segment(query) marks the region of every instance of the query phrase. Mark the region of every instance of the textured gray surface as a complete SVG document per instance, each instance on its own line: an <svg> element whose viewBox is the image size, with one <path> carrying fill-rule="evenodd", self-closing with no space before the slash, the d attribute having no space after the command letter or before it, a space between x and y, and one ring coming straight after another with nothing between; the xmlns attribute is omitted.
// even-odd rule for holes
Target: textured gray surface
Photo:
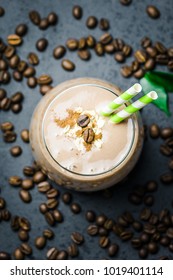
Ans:
<svg viewBox="0 0 173 280"><path fill-rule="evenodd" d="M66 57L72 59L76 64L76 71L69 73L64 71L60 65L61 61L52 58L52 50L56 45L64 44L67 38L72 37L78 38L91 34L98 38L103 32L98 28L91 30L87 29L85 25L86 18L90 15L94 15L98 18L105 17L110 20L110 31L113 36L122 38L135 48L140 48L140 39L144 36L150 36L153 41L160 40L167 46L172 46L173 32L172 26L173 22L173 4L172 0L161 1L137 0L127 7L120 5L118 0L80 1L68 0L34 1L20 0L16 1L1 0L0 5L4 7L6 12L0 20L0 35L5 40L8 34L13 33L16 25L23 22L29 25L29 29L22 46L17 49L22 58L26 59L29 51L37 52L41 63L36 67L38 76L44 73L50 74L53 78L53 86L70 78L88 76L95 77L110 81L125 89L135 82L135 78L125 79L119 74L120 66L111 56L97 57L93 52L91 61L85 62L81 61L75 53L67 52ZM88 237L86 230L88 224L85 220L85 210L94 209L97 214L104 213L111 218L115 218L125 210L131 210L137 218L140 210L144 205L138 207L130 205L127 199L129 191L133 189L135 185L146 183L149 179L156 179L159 183L159 188L155 196L155 203L152 209L157 211L164 207L171 208L171 202L173 195L173 186L164 186L159 181L160 174L167 170L168 159L159 154L159 145L162 140L152 140L148 137L139 161L133 172L125 183L111 189L113 194L111 198L106 198L103 191L91 194L73 192L73 200L82 204L82 212L77 215L72 214L69 207L60 202L59 209L64 213L64 222L54 228L56 237L47 243L47 247L41 251L35 249L31 258L36 259L45 259L47 249L54 245L64 250L70 243L70 235L72 231L79 231L85 235L85 243L79 249L80 253L77 259L101 259L107 257L107 251L98 247L98 237ZM13 80L10 84L4 86L9 96L18 90L23 92L25 96L22 113L16 115L11 112L1 112L1 121L12 121L15 125L15 129L18 134L16 144L22 145L23 153L19 158L12 158L8 149L13 145L3 143L1 138L0 155L1 163L1 180L0 184L2 196L6 199L8 208L13 214L26 216L32 223L29 244L33 245L34 238L41 234L42 230L47 227L43 216L39 213L38 205L45 200L44 196L38 193L36 188L31 191L33 199L31 204L23 204L18 195L18 189L10 187L8 183L8 175L22 175L22 166L31 164L33 160L29 146L21 141L19 134L23 128L28 128L32 113L36 104L41 98L38 87L33 90L28 88L25 79L19 84ZM59 15L59 23L54 27L50 27L45 31L41 31L29 21L28 14L31 9L39 10L42 17L46 16L49 12L54 11ZM0 250L13 251L20 243L15 232L10 229L9 223L3 221L0 225ZM162 127L172 124L173 117L168 118L158 109L151 105L142 111L143 123L149 125L155 121ZM138 259L137 252L131 248L128 243L121 243L116 236L110 235L111 242L116 242L122 246L116 259ZM145 12L146 5L152 3L157 5L161 12L161 17L157 20L150 19ZM45 36L49 41L49 45L46 51L42 53L36 51L35 44L36 40ZM80 4L83 8L83 18L77 22L72 16L71 11L74 4ZM172 258L171 254L162 247L156 256L149 255L149 259L156 258L164 254ZM170 93L170 107L173 112L173 97ZM65 189L59 188L62 194ZM157 69L165 70L163 66ZM133 59L129 57L128 62Z"/></svg>

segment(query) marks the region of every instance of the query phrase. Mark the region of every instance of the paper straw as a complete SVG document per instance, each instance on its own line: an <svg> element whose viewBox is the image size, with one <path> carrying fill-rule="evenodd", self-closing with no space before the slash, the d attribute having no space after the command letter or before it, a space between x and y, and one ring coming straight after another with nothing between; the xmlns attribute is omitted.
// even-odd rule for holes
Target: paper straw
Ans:
<svg viewBox="0 0 173 280"><path fill-rule="evenodd" d="M157 93L155 91L151 91L146 95L142 96L141 98L130 105L124 109L120 111L116 114L112 115L110 118L111 122L115 123L119 123L131 115L138 111L145 106L150 103L154 100L156 100L158 97Z"/></svg>
<svg viewBox="0 0 173 280"><path fill-rule="evenodd" d="M118 108L124 103L129 100L131 99L139 93L142 89L141 85L138 83L135 84L123 93L118 97L116 98L110 103L106 106L105 106L101 112L102 115L104 116L108 116Z"/></svg>

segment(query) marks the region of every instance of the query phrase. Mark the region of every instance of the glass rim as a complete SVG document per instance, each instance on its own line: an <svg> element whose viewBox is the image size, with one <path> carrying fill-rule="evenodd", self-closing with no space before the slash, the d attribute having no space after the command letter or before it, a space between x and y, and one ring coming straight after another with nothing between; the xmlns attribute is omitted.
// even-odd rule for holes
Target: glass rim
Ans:
<svg viewBox="0 0 173 280"><path fill-rule="evenodd" d="M72 174L77 175L83 177L92 177L107 174L111 172L116 168L118 167L123 163L130 153L133 146L134 141L135 137L135 122L133 118L131 118L133 130L133 133L130 145L129 146L128 152L125 155L116 165L109 169L105 171L96 173L81 173L75 172L65 167L58 162L53 156L50 151L46 142L44 130L44 127L46 116L53 103L57 100L60 95L69 90L76 87L87 86L94 86L108 91L112 93L116 96L118 97L119 95L109 88L105 86L96 84L94 83L82 83L84 84L79 84L70 86L70 87L63 90L53 98L53 99L47 107L44 114L42 124L41 131L42 129L42 135L43 141L48 152L50 156L54 161L60 167L66 171ZM128 106L126 103L123 105Z"/></svg>

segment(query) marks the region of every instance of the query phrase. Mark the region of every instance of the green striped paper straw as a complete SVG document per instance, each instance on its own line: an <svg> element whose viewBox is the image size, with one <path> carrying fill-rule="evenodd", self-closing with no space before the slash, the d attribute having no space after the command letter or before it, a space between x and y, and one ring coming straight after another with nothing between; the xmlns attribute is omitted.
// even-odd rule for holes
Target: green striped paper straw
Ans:
<svg viewBox="0 0 173 280"><path fill-rule="evenodd" d="M124 103L129 100L131 99L139 93L142 89L141 85L139 83L135 83L135 84L123 93L118 97L116 98L110 103L106 106L105 106L101 112L102 115L104 116L108 116L118 108Z"/></svg>
<svg viewBox="0 0 173 280"><path fill-rule="evenodd" d="M119 123L131 115L138 111L145 106L150 103L154 100L156 100L158 97L157 93L155 91L151 91L146 95L142 96L141 98L130 105L124 109L120 111L116 114L112 115L110 118L111 122L115 123Z"/></svg>

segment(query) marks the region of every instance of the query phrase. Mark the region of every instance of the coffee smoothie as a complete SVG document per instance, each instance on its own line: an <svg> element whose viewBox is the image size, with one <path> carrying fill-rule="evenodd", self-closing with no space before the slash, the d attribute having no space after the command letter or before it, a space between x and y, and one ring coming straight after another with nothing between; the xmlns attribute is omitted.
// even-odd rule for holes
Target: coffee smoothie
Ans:
<svg viewBox="0 0 173 280"><path fill-rule="evenodd" d="M53 180L59 184L74 189L82 191L92 191L102 189L110 186L122 180L130 171L134 166L139 156L142 146L142 131L137 114L126 120L118 124L111 123L109 117L105 117L100 114L102 108L118 96L121 92L116 86L99 80L88 78L80 78L63 83L56 87L41 100L34 112L30 129L30 136L33 153L37 162L49 176ZM121 109L126 105L121 105Z"/></svg>

